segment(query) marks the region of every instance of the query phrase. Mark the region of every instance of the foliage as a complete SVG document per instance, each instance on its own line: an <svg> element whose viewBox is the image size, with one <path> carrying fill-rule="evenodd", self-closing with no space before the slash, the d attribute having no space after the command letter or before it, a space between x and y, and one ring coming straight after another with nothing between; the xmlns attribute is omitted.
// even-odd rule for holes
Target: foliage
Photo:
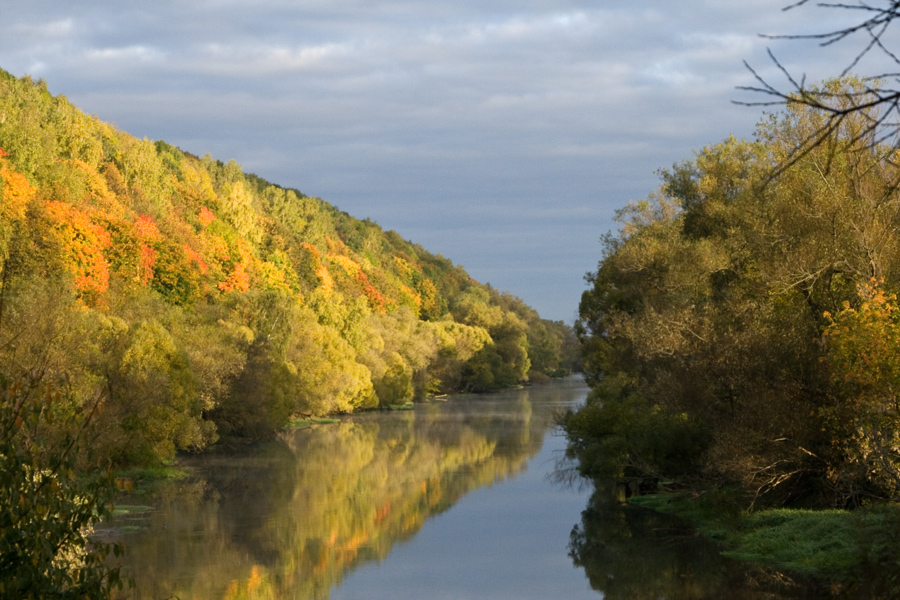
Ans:
<svg viewBox="0 0 900 600"><path fill-rule="evenodd" d="M846 457L845 473L835 473L835 477L869 478L893 493L900 493L900 435L896 429L900 419L900 401L895 390L900 391L900 324L895 295L886 293L874 282L860 285L860 302L858 308L851 307L849 302L845 302L841 311L835 316L825 315L829 322L822 335L827 351L824 359L828 363L833 385L839 395L836 401L823 408L822 413L836 440L840 440Z"/></svg>
<svg viewBox="0 0 900 600"><path fill-rule="evenodd" d="M631 478L689 477L701 467L704 454L709 444L710 436L703 423L685 413L673 414L664 406L651 404L638 394L623 395L622 384L609 378L592 390L585 406L566 420L570 455L581 457L581 473L587 477L619 480Z"/></svg>
<svg viewBox="0 0 900 600"><path fill-rule="evenodd" d="M662 172L663 186L646 200L631 204L619 212L620 233L604 238L604 254L583 295L576 329L582 343L586 375L595 393L584 409L565 420L573 455L581 457L584 473L732 481L745 489L747 501L777 504L801 500L841 506L859 504L865 497L898 495L896 430L897 324L893 291L900 287L900 241L893 233L900 224L899 172L879 148L857 138L865 116L845 121L835 138L809 152L775 180L769 179L770 166L786 156L795 140L818 128L823 116L797 104L783 114L765 117L753 141L730 139L699 151L694 159ZM859 83L852 79L824 84L828 89L858 89Z"/></svg>
<svg viewBox="0 0 900 600"><path fill-rule="evenodd" d="M73 410L70 399L38 379L27 378L17 381L3 381L0 387L0 575L0 596L7 598L107 598L123 586L118 567L110 567L105 560L111 550L119 555L121 549L91 540L92 526L111 513L110 503L115 487L108 471L93 475L83 473L81 467L97 458L91 451L91 422L96 405L84 411Z"/></svg>
<svg viewBox="0 0 900 600"><path fill-rule="evenodd" d="M49 95L45 84L0 72L0 259L5 260L1 284L7 307L0 306L8 334L0 348L0 371L20 374L45 363L68 376L69 391L82 406L99 396L104 408L97 420L99 448L118 465L151 465L169 462L178 450L201 450L221 436L271 436L292 417L312 416L404 402L454 390L489 390L567 373L559 358L570 329L543 320L520 300L472 280L462 269L368 220L360 221L322 201L243 172L238 163L194 156L162 141L138 140L76 110L64 97Z"/></svg>

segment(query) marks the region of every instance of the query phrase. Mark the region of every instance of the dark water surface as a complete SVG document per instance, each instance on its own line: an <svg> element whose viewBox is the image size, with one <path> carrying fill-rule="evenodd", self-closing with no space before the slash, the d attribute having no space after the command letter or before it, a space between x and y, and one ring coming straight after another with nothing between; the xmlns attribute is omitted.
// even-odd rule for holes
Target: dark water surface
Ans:
<svg viewBox="0 0 900 600"><path fill-rule="evenodd" d="M119 507L131 511L112 522L127 547L126 565L137 583L132 598L230 599L447 599L748 598L774 598L751 575L720 557L716 548L661 515L625 506L605 494L554 483L551 478L566 442L552 424L553 413L582 403L588 390L580 379L574 379L482 396L460 396L416 406L414 410L369 413L281 435L277 440L233 453L212 454L191 458L192 476L186 481L164 485L151 496L124 496Z"/></svg>

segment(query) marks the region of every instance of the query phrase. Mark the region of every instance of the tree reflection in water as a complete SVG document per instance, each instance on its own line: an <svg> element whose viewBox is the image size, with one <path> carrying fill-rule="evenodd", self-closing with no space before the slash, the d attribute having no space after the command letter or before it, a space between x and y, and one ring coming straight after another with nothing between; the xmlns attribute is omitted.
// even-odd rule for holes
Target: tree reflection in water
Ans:
<svg viewBox="0 0 900 600"><path fill-rule="evenodd" d="M502 394L420 406L416 410L363 415L338 423L283 434L279 439L238 453L200 456L190 460L197 476L187 483L172 484L152 499L154 506L143 521L132 521L144 529L125 536L127 565L136 580L135 598L253 599L258 598L327 598L349 571L366 562L384 560L393 545L414 535L429 517L446 510L469 491L518 474L541 447L549 424L552 401L533 409L528 389Z"/></svg>

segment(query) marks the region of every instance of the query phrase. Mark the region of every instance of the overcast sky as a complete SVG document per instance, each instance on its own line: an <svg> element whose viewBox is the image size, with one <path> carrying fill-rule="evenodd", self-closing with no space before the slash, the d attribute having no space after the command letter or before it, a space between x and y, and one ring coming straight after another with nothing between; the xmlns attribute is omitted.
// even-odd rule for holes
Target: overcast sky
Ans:
<svg viewBox="0 0 900 600"><path fill-rule="evenodd" d="M476 0L185 0L85 1L1 0L0 5L0 69L46 79L51 93L64 95L78 107L140 138L163 139L195 154L239 161L246 171L328 201L358 218L368 217L464 267L474 278L519 296L548 319L574 321L584 279L600 258L600 236L614 227L614 211L632 199L642 199L658 186L657 170L691 157L693 151L731 135L749 137L762 109L737 106L731 101L749 98L734 87L754 83L741 61L746 60L775 82L779 79L765 53L769 46L789 68L814 80L836 74L852 53L851 45L823 51L810 42L767 41L758 35L823 31L848 15L809 6L783 13L788 0Z"/></svg>

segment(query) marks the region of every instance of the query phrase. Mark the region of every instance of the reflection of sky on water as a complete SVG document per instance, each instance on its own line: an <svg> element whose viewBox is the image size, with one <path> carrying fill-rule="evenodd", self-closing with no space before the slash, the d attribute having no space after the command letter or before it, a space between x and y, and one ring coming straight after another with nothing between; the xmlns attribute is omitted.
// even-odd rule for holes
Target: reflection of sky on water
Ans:
<svg viewBox="0 0 900 600"><path fill-rule="evenodd" d="M397 548L380 564L367 564L345 578L341 586L332 591L331 600L420 599L531 599L564 598L568 600L595 599L603 596L591 589L583 570L575 567L567 554L570 530L578 521L591 492L572 489L548 482L548 474L553 471L555 459L565 446L565 438L547 434L542 450L529 463L527 471L510 480L472 492L447 512L429 521L413 539Z"/></svg>

